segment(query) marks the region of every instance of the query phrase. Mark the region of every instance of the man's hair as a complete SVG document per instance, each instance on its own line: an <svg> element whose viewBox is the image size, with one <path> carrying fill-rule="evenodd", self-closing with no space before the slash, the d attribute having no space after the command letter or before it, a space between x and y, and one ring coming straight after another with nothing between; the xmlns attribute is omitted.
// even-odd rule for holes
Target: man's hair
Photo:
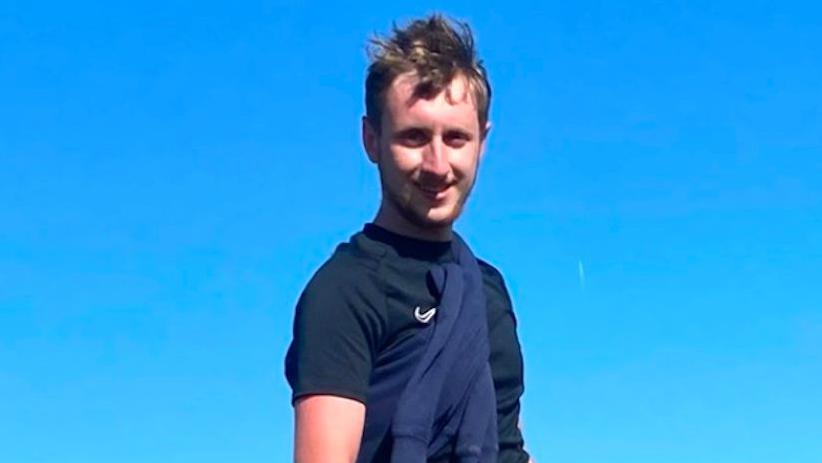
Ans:
<svg viewBox="0 0 822 463"><path fill-rule="evenodd" d="M418 98L432 98L447 88L456 76L465 77L473 94L481 130L484 134L490 106L491 90L482 61L477 59L472 32L467 23L447 19L440 14L434 14L426 18L415 20L402 29L394 23L392 36L385 38L376 36L370 40L368 50L370 62L365 85L366 116L376 130L380 130L386 91L398 76L413 71L419 79L413 94Z"/></svg>

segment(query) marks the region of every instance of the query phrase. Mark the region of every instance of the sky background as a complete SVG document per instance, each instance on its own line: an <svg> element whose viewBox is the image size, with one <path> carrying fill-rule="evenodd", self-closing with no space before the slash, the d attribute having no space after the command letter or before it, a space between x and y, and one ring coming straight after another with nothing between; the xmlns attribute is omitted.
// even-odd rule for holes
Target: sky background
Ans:
<svg viewBox="0 0 822 463"><path fill-rule="evenodd" d="M285 462L291 460L292 412L282 367L296 300L305 282L333 250L374 216L379 199L378 177L360 147L366 37L415 16L438 9L471 22L493 86L491 137L474 195L457 228L481 256L502 270L514 301L527 368L522 417L526 442L538 463L759 463L819 463L822 457L822 10L815 2L361 2L357 4L147 1L139 2L0 2L0 459L4 462Z"/></svg>

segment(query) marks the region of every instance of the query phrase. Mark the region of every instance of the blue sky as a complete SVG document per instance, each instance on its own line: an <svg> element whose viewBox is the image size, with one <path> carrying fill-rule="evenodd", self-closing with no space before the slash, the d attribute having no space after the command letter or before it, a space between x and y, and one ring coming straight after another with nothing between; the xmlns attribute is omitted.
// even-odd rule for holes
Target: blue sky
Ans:
<svg viewBox="0 0 822 463"><path fill-rule="evenodd" d="M296 298L306 281L334 247L372 218L379 196L376 173L358 144L367 36L416 15L439 9L471 22L493 83L492 132L477 187L459 229L479 255L499 266L505 276L517 311L526 364L523 422L527 445L539 462L817 462L822 456L822 207L822 12L813 2L503 2L312 4L256 2L144 2L125 6L99 2L3 2L0 11L0 453L6 462L144 462L291 461L291 407L282 368Z"/></svg>

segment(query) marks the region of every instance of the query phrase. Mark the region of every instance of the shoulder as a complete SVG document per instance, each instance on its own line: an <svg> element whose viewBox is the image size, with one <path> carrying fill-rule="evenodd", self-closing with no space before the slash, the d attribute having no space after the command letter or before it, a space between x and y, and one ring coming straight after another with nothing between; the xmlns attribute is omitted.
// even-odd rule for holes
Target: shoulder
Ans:
<svg viewBox="0 0 822 463"><path fill-rule="evenodd" d="M321 299L337 299L348 294L357 294L360 287L378 285L380 260L375 256L363 252L350 242L338 245L334 252L316 271L308 282L303 292L301 299L305 302Z"/></svg>
<svg viewBox="0 0 822 463"><path fill-rule="evenodd" d="M330 394L365 401L372 359L385 329L385 316L381 309L383 296L379 275L379 259L374 259L346 243L339 246L328 260L323 263L311 278L302 293L296 307L293 326L293 338L288 350L285 363L286 376L293 390L293 399L309 394Z"/></svg>
<svg viewBox="0 0 822 463"><path fill-rule="evenodd" d="M500 322L504 319L509 319L515 328L517 322L513 307L512 299L506 285L504 277L499 269L485 260L477 259L482 274L487 303L489 326L493 327L500 326Z"/></svg>
<svg viewBox="0 0 822 463"><path fill-rule="evenodd" d="M321 265L308 282L298 300L295 317L295 334L300 331L311 331L325 336L336 330L352 330L355 326L368 333L369 342L375 342L383 330L386 320L383 304L385 296L384 285L380 270L381 263L379 258L363 253L348 242L338 246L330 258Z"/></svg>
<svg viewBox="0 0 822 463"><path fill-rule="evenodd" d="M484 277L497 281L501 284L505 283L502 274L499 269L487 261L479 258L476 258Z"/></svg>
<svg viewBox="0 0 822 463"><path fill-rule="evenodd" d="M482 259L477 259L483 278L483 282L486 290L501 298L508 300L510 306L510 296L507 289L504 278L500 270L490 263Z"/></svg>

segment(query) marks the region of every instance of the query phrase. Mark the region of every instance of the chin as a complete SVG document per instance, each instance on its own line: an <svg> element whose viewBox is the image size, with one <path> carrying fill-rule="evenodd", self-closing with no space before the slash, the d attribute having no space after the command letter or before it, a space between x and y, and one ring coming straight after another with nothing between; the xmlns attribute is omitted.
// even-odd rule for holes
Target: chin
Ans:
<svg viewBox="0 0 822 463"><path fill-rule="evenodd" d="M432 209L428 210L417 216L424 225L427 228L438 228L451 227L460 215L460 211L452 207L445 210Z"/></svg>
<svg viewBox="0 0 822 463"><path fill-rule="evenodd" d="M433 207L427 202L423 200L407 196L388 194L389 202L395 212L410 224L425 230L435 231L450 228L461 214L462 210L462 205L459 201L455 201L451 198L443 204Z"/></svg>

